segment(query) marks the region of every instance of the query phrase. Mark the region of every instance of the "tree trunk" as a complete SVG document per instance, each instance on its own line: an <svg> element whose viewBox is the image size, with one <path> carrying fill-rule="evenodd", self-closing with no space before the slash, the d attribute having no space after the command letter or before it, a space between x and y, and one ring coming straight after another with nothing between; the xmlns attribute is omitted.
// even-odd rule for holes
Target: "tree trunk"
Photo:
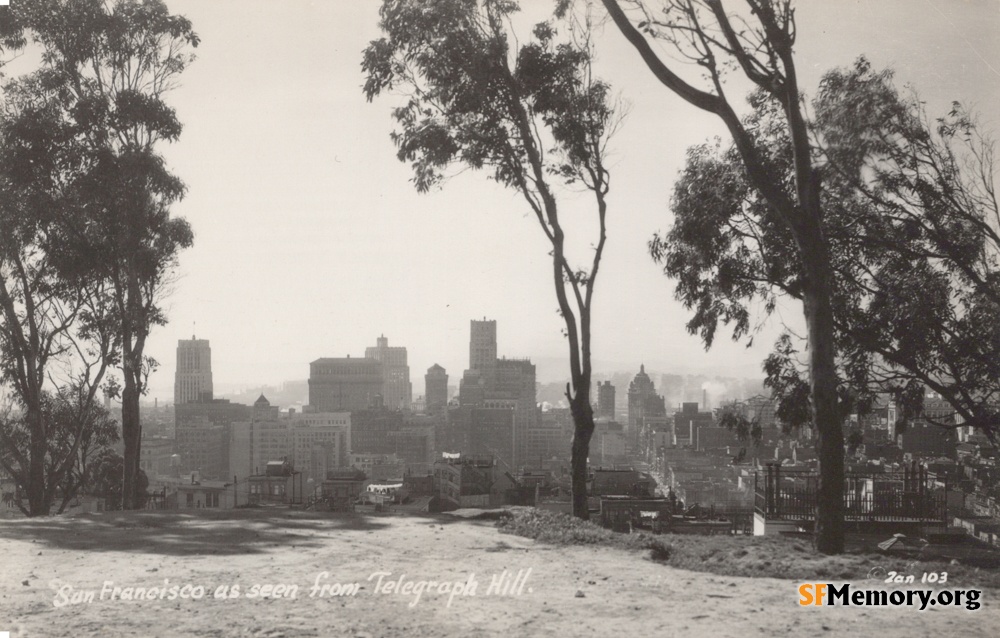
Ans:
<svg viewBox="0 0 1000 638"><path fill-rule="evenodd" d="M122 490L122 509L127 510L136 508L135 498L138 476L141 440L141 428L139 406L140 394L137 381L131 370L126 369L124 376L124 382L122 396L122 438L124 445L124 451L123 456L124 464Z"/></svg>
<svg viewBox="0 0 1000 638"><path fill-rule="evenodd" d="M46 481L45 461L48 447L44 419L40 407L36 406L28 407L26 416L28 423L30 435L29 442L29 458L28 479L26 487L28 504L28 516L47 516L50 512L50 505L47 501L45 480Z"/></svg>
<svg viewBox="0 0 1000 638"><path fill-rule="evenodd" d="M816 429L816 447L819 466L819 478L815 527L815 546L818 551L825 554L838 554L844 552L844 441L837 388L838 382L835 360L834 332L830 292L829 260L825 244L818 242L802 252L804 271L810 273L804 282L803 299L810 352L810 384L813 418Z"/></svg>
<svg viewBox="0 0 1000 638"><path fill-rule="evenodd" d="M795 35L776 19L774 9L765 5L766 11L756 12L784 68L784 77L776 70L763 80L750 78L783 103L794 157L796 201L789 199L784 186L768 171L769 163L760 155L751 137L723 95L704 92L688 84L665 65L615 0L603 0L603 4L618 27L660 82L693 106L717 115L725 122L739 151L751 182L794 235L802 263L803 297L810 352L810 386L820 468L820 482L817 505L816 546L819 551L830 554L842 552L844 543L843 502L843 435L839 413L832 308L830 296L832 278L829 252L823 236L819 176L812 164L809 133L803 113L791 45ZM712 2L709 6L723 28L729 23L720 3ZM698 34L704 34L703 27L695 22L688 27ZM756 53L743 51L743 55L753 58Z"/></svg>
<svg viewBox="0 0 1000 638"><path fill-rule="evenodd" d="M124 281L120 280L116 283L119 306L123 310L121 338L123 383L122 394L122 437L124 446L123 461L122 510L137 509L136 496L141 450L141 428L139 403L143 390L143 350L149 319L148 309L143 302L143 291L140 277L129 262L123 273Z"/></svg>
<svg viewBox="0 0 1000 638"><path fill-rule="evenodd" d="M588 496L587 491L589 446L595 427L593 417L593 409L590 404L589 395L590 380L586 379L574 384L577 390L574 396L570 398L570 407L574 422L574 435L572 445L571 468L573 516L586 520L589 518Z"/></svg>

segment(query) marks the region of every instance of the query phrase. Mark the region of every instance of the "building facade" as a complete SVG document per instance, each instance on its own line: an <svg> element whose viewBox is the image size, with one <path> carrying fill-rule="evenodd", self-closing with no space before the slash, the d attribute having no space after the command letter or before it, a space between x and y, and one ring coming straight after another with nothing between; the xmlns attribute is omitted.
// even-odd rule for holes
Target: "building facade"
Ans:
<svg viewBox="0 0 1000 638"><path fill-rule="evenodd" d="M199 471L202 476L212 479L225 479L231 476L230 460L231 456L229 447L232 439L231 431L234 423L244 421L250 418L252 409L248 406L220 399L208 399L203 394L203 400L176 404L174 408L175 426L175 451L180 457L180 469L185 472Z"/></svg>
<svg viewBox="0 0 1000 638"><path fill-rule="evenodd" d="M351 414L352 422L351 453L390 454L396 453L395 442L390 436L390 432L398 431L403 427L404 417L402 413L388 410L384 408L356 411Z"/></svg>
<svg viewBox="0 0 1000 638"><path fill-rule="evenodd" d="M187 472L196 471L206 478L221 479L229 474L227 447L227 427L214 425L206 420L176 427L175 450L180 457L182 470Z"/></svg>
<svg viewBox="0 0 1000 638"><path fill-rule="evenodd" d="M511 475L498 466L495 460L488 456L461 455L436 461L433 467L434 484L443 510L453 509L461 507L494 507L508 503L509 492L517 486Z"/></svg>
<svg viewBox="0 0 1000 638"><path fill-rule="evenodd" d="M426 413L434 415L439 414L443 414L447 411L448 397L448 377L446 369L436 363L427 370L425 377L425 391Z"/></svg>
<svg viewBox="0 0 1000 638"><path fill-rule="evenodd" d="M502 467L511 471L515 463L515 452L516 402L493 401L489 407L469 407L461 408L459 413L462 424L467 428L467 444L463 451L470 455L496 458Z"/></svg>
<svg viewBox="0 0 1000 638"><path fill-rule="evenodd" d="M316 485L323 480L329 470L349 466L351 442L351 414L346 412L337 413L309 413L289 415L291 451L290 460L296 469L304 474L304 482L313 479Z"/></svg>
<svg viewBox="0 0 1000 638"><path fill-rule="evenodd" d="M644 369L644 365L641 365L639 373L635 376L630 384L628 391L628 421L627 425L630 431L635 429L643 416L647 397L655 395L655 388L652 381Z"/></svg>
<svg viewBox="0 0 1000 638"><path fill-rule="evenodd" d="M140 468L151 478L157 475L164 475L169 473L171 469L171 463L174 453L175 440L171 438L144 436L141 441L140 454Z"/></svg>
<svg viewBox="0 0 1000 638"><path fill-rule="evenodd" d="M470 369L475 370L491 365L497 358L497 325L495 320L488 320L484 319L480 321L472 320L470 331Z"/></svg>
<svg viewBox="0 0 1000 638"><path fill-rule="evenodd" d="M191 340L179 340L176 353L177 357L174 394L174 404L179 405L194 401L209 400L213 399L213 386L211 366L211 349L208 340L197 339L193 336Z"/></svg>
<svg viewBox="0 0 1000 638"><path fill-rule="evenodd" d="M387 338L383 336L378 337L376 346L366 348L365 358L371 360L378 361L382 366L383 385L382 390L383 402L386 407L393 410L409 410L412 402L412 390L407 359L407 351L405 347L389 346Z"/></svg>
<svg viewBox="0 0 1000 638"><path fill-rule="evenodd" d="M345 357L347 358L322 358L310 363L309 394L309 405L315 412L333 412L366 410L375 405L384 404L382 397L384 381L383 364L375 359Z"/></svg>
<svg viewBox="0 0 1000 638"><path fill-rule="evenodd" d="M654 384L644 369L642 364L639 371L630 384L628 392L628 418L626 432L629 444L633 449L638 450L642 445L642 438L648 439L652 428L665 422L666 412L664 399L656 393Z"/></svg>
<svg viewBox="0 0 1000 638"><path fill-rule="evenodd" d="M605 417L612 420L615 418L616 396L616 391L610 380L598 383L598 404L597 417Z"/></svg>
<svg viewBox="0 0 1000 638"><path fill-rule="evenodd" d="M208 422L214 425L227 426L235 422L244 421L250 418L252 410L250 406L231 402L225 399L210 399L212 400L190 402L176 405L174 411L175 425L179 427L200 422Z"/></svg>
<svg viewBox="0 0 1000 638"><path fill-rule="evenodd" d="M230 433L230 451L229 457L230 473L241 479L248 476L259 475L265 471L268 461L287 461L291 456L291 437L288 419L282 419L278 406L271 406L269 401L261 394L252 408L250 420L231 424Z"/></svg>
<svg viewBox="0 0 1000 638"><path fill-rule="evenodd" d="M695 402L684 402L680 411L675 412L673 419L673 440L675 445L682 446L696 446L698 428L711 428L715 427L714 413L699 410L699 404Z"/></svg>
<svg viewBox="0 0 1000 638"><path fill-rule="evenodd" d="M513 417L510 452L506 444L491 453L505 462L510 470L516 471L528 454L528 432L537 426L539 418L536 400L536 369L529 359L511 358L496 358L496 320L471 321L470 344L470 369L465 371L460 385L459 400L461 408L496 409L511 410ZM468 446L471 442L467 435L471 426L471 421L464 436L464 445ZM479 439L488 440L494 434L482 432Z"/></svg>

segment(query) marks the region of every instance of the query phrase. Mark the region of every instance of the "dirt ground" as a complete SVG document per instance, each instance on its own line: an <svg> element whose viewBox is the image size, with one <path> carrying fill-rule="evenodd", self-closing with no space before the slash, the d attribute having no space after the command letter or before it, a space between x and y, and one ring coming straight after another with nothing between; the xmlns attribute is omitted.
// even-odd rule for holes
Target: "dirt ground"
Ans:
<svg viewBox="0 0 1000 638"><path fill-rule="evenodd" d="M937 606L920 613L910 608L800 607L797 581L716 576L666 567L638 553L603 547L558 547L499 533L490 521L467 521L449 517L342 515L252 510L231 512L102 514L68 518L0 521L0 630L15 636L373 636L709 636L713 638L765 636L1000 636L1000 591L984 590L979 611ZM872 587L876 582L859 573L854 586ZM310 595L316 582L332 586ZM239 584L239 594L220 588ZM267 585L288 587L273 589L262 596ZM390 591L390 582L404 591Z"/></svg>

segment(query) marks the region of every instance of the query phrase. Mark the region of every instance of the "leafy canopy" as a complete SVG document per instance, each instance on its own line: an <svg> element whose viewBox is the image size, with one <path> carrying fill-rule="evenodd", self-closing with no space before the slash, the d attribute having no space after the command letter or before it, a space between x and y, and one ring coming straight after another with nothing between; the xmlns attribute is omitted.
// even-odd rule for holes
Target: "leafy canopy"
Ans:
<svg viewBox="0 0 1000 638"><path fill-rule="evenodd" d="M999 424L997 406L1000 402L1000 324L991 319L1000 309L998 210L992 183L992 143L960 105L932 125L915 96L903 96L894 88L890 71L876 72L863 57L851 68L826 73L814 104L813 160L822 178L823 232L829 242L834 278L833 308L840 375L842 413L870 411L879 392L895 396L903 423L921 415L925 388L939 392L965 422L990 432ZM751 308L760 303L766 316L774 311L779 295L802 300L801 268L789 234L748 181L735 150L717 143L692 148L671 202L676 222L666 235L656 235L649 244L652 255L677 282L676 296L695 312L687 327L710 345L720 322L732 325L734 340L753 335ZM769 385L783 400L778 412L794 426L808 417L808 388L790 336L784 335L765 365ZM780 107L758 91L749 98L753 111L746 123L772 174L782 175L786 190L791 188L791 147L777 116Z"/></svg>

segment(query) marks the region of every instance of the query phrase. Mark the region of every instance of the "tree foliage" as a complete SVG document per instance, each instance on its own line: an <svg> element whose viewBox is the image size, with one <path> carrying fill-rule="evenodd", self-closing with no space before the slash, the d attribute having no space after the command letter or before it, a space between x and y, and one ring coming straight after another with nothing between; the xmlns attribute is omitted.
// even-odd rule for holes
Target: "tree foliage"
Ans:
<svg viewBox="0 0 1000 638"><path fill-rule="evenodd" d="M893 85L891 71L875 71L863 57L851 68L826 73L813 104L813 161L822 168L824 232L830 243L835 283L833 301L840 379L840 416L870 413L879 394L889 394L898 405L899 431L922 414L926 388L940 394L952 407L956 418L935 420L941 425L970 424L993 436L999 421L1000 327L994 319L1000 300L998 210L993 184L993 144L958 103L944 116L931 122L915 94L901 94ZM677 296L696 312L687 326L710 343L719 323L731 324L735 340L750 333L750 309L756 305L771 313L780 295L802 299L798 260L785 228L774 223L770 211L749 182L733 148L714 143L692 148L671 203L676 222L667 234L654 236L649 248L668 274L677 278ZM793 339L784 334L765 364L767 382L780 399L779 416L791 424L805 422L809 407L807 386ZM746 124L771 159L772 170L791 181L790 143L781 126L774 126L776 106L759 93L750 98L753 111Z"/></svg>
<svg viewBox="0 0 1000 638"><path fill-rule="evenodd" d="M158 147L179 138L182 125L163 97L193 58L187 51L199 43L188 19L170 14L162 0L43 0L16 4L0 14L0 47L7 52L30 46L42 52L40 68L6 85L5 96L17 109L7 112L10 148L24 158L11 173L12 184L26 184L7 202L7 213L27 222L17 241L37 263L32 269L12 268L49 275L61 285L70 282L87 302L81 310L60 314L20 297L21 317L38 316L37 324L64 316L72 318L80 333L102 348L72 347L90 369L96 361L117 367L123 380L107 389L123 398L124 482L135 482L141 437L138 402L156 362L144 353L149 330L166 322L160 303L169 285L178 252L193 242L189 224L170 215L170 206L184 194L183 183L167 169ZM48 304L55 297L22 277L21 290L36 290ZM32 384L29 404L38 404L42 382ZM42 213L35 222L22 211L29 204ZM34 366L33 378L44 379L42 367ZM16 326L15 312L8 312L8 326ZM24 342L32 347L50 342L29 339ZM126 508L134 490L125 488ZM69 326L58 324L56 330L65 335ZM40 454L45 442L38 440L34 450ZM38 421L33 407L30 419Z"/></svg>
<svg viewBox="0 0 1000 638"><path fill-rule="evenodd" d="M122 478L125 466L123 457L112 450L108 449L99 453L93 460L88 486L88 491L93 495L104 499L104 506L106 510L123 510L123 482ZM139 470L132 494L133 509L139 509L143 508L148 497L148 478L143 470Z"/></svg>
<svg viewBox="0 0 1000 638"><path fill-rule="evenodd" d="M658 81L692 106L717 116L727 127L748 181L771 210L772 219L786 228L798 262L797 284L801 290L809 347L809 385L819 467L815 540L818 551L838 554L844 549L843 434L838 415L836 348L833 323L831 258L822 223L824 212L820 196L821 172L811 156L808 122L801 100L794 48L798 34L792 0L745 0L742 14L725 8L722 0L662 0L654 10L641 0L601 0L610 17ZM753 84L766 99L773 101L780 116L775 125L785 130L791 153L791 189L785 173L774 171L773 157L755 142L756 132L740 118L726 90L727 78L735 72ZM715 308L700 305L699 311L732 313L721 317L743 324L746 320L739 307ZM692 63L700 76L697 80L686 79L676 72L677 64ZM651 46L649 39L666 44L674 58L670 62ZM739 275L727 270L721 276L728 278Z"/></svg>
<svg viewBox="0 0 1000 638"><path fill-rule="evenodd" d="M0 437L7 472L17 478L22 508L30 515L48 514L55 489L70 477L85 427L82 421L69 419L73 426L47 422L58 414L51 410L51 395L60 397L60 406L71 396L81 412L89 411L101 386L107 388L106 371L115 364L116 336L106 317L108 304L102 282L89 281L75 259L81 245L73 228L86 211L81 193L93 160L47 74L39 72L8 82L3 87L0 115L0 225L5 229L0 238L0 380L16 401L18 427ZM49 439L57 432L64 438L60 446Z"/></svg>
<svg viewBox="0 0 1000 638"><path fill-rule="evenodd" d="M83 387L61 388L56 393L44 392L42 399L42 422L45 428L44 439L47 445L44 460L44 482L42 492L46 511L58 504L57 513L62 512L72 499L90 489L93 478L93 459L119 441L119 426L103 407L91 400ZM25 515L32 514L27 487L31 485L30 464L26 461L31 455L32 432L23 409L12 409L9 405L0 419L0 466L15 482L14 502Z"/></svg>

